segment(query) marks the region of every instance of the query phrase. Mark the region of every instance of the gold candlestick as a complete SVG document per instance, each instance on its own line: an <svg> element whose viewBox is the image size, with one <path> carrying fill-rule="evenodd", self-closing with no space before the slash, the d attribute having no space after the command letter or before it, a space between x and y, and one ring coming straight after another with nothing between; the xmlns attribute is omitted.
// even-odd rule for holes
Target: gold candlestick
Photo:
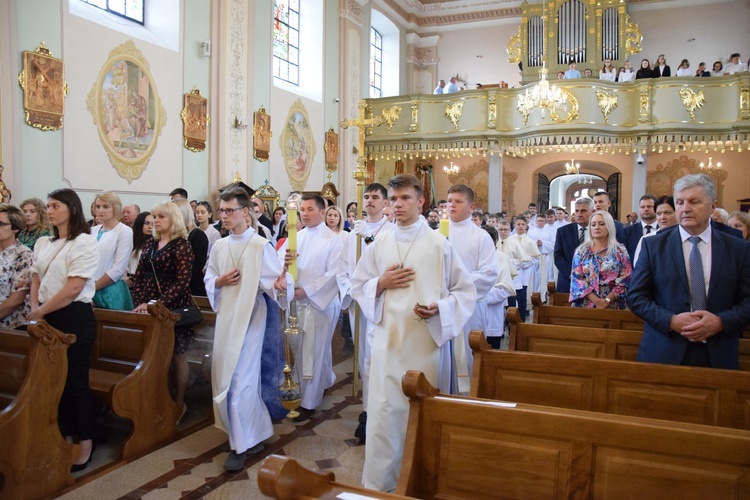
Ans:
<svg viewBox="0 0 750 500"><path fill-rule="evenodd" d="M295 336L303 333L302 329L297 326L296 307L296 301L292 301L289 305L290 310L289 319L289 325L284 328L283 343L284 341L284 367L282 371L284 379L279 386L281 403L284 408L289 411L286 418L295 419L299 414L298 409L301 403L301 390L299 382L295 376L296 357L288 336ZM286 290L279 291L280 302L285 305L287 297ZM281 313L281 323L286 326L286 311L282 306Z"/></svg>

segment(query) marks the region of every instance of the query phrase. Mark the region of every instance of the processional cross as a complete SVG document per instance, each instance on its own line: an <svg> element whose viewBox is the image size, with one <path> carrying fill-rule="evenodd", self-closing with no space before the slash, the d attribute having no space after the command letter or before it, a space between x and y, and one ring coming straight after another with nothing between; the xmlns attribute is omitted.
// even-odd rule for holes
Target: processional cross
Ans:
<svg viewBox="0 0 750 500"><path fill-rule="evenodd" d="M366 127L378 127L385 122L383 115L372 118L366 118L367 102L361 99L358 106L358 118L355 120L342 120L339 125L345 129L351 126L356 126L358 129L358 152L357 169L353 176L357 183L357 220L362 220L362 212L365 181L367 175L366 168L365 143ZM359 327L359 318L362 312L357 304L355 311L354 352L353 382L352 387L354 397L358 392L358 374L359 340L360 336ZM361 238L357 238L356 251L356 257L358 262L361 254Z"/></svg>

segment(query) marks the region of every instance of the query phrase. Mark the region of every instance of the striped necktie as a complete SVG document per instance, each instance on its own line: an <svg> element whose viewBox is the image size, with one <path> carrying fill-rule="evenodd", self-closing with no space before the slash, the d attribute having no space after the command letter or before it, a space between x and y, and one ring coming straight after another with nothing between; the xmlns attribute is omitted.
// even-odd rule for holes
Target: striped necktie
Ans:
<svg viewBox="0 0 750 500"><path fill-rule="evenodd" d="M580 227L580 231L578 241L579 245L582 244L585 238L586 227Z"/></svg>
<svg viewBox="0 0 750 500"><path fill-rule="evenodd" d="M699 236L691 236L689 239L693 246L689 257L690 273L690 284L691 306L692 311L705 310L706 306L706 295L704 271L701 254L698 244L701 240Z"/></svg>

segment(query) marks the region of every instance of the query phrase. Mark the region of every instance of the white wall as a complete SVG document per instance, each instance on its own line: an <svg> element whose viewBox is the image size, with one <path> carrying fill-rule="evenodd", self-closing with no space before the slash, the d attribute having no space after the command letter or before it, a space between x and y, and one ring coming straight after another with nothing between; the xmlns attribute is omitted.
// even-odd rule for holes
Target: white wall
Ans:
<svg viewBox="0 0 750 500"><path fill-rule="evenodd" d="M725 67L729 55L734 52L740 52L745 63L750 55L750 2L736 0L687 7L652 9L647 6L635 6L630 9L631 20L637 23L644 36L641 53L629 57L634 67L638 67L641 60L647 58L653 64L659 54L664 54L674 76L681 60L686 57L690 63L690 69L696 70L699 62L704 61L710 69L714 61L722 60Z"/></svg>

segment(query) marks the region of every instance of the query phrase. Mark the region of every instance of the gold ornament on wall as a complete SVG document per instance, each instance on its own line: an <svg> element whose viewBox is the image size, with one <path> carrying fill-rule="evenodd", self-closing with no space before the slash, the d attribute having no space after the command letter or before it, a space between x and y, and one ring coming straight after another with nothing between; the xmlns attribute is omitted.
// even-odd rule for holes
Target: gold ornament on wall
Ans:
<svg viewBox="0 0 750 500"><path fill-rule="evenodd" d="M683 105L690 116L692 122L695 120L695 110L701 108L705 102L704 93L702 89L696 92L687 87L682 87L679 92Z"/></svg>
<svg viewBox="0 0 750 500"><path fill-rule="evenodd" d="M603 91L596 91L596 96L598 105L602 113L604 118L605 124L608 123L608 116L618 105L618 99L616 93L609 94Z"/></svg>
<svg viewBox="0 0 750 500"><path fill-rule="evenodd" d="M522 59L522 48L523 46L521 36L521 27L519 24L516 34L511 37L507 45L506 49L507 55L507 59L509 63L519 63Z"/></svg>
<svg viewBox="0 0 750 500"><path fill-rule="evenodd" d="M68 86L64 79L64 64L62 60L52 57L51 53L43 40L34 52L26 51L22 52L23 68L18 77L19 84L23 90L23 102L26 124L44 131L57 130L63 127L64 99L67 95L69 90Z"/></svg>
<svg viewBox="0 0 750 500"><path fill-rule="evenodd" d="M339 136L331 126L325 135L324 147L325 157L325 168L328 173L328 180L330 181L332 173L336 172L338 166L339 148Z"/></svg>
<svg viewBox="0 0 750 500"><path fill-rule="evenodd" d="M642 35L637 24L630 21L629 15L625 14L625 21L624 38L625 46L625 58L638 53L641 52L642 48L641 44L643 39Z"/></svg>
<svg viewBox="0 0 750 500"><path fill-rule="evenodd" d="M381 111L381 115L386 126L387 132L389 133L394 124L399 120L402 109L400 106L393 106L388 108L383 108Z"/></svg>
<svg viewBox="0 0 750 500"><path fill-rule="evenodd" d="M456 130L458 130L458 123L461 117L464 105L463 100L459 102L446 104L445 109L445 117L449 119L453 124Z"/></svg>
<svg viewBox="0 0 750 500"><path fill-rule="evenodd" d="M166 112L159 97L156 86L150 71L150 65L132 40L128 40L111 51L86 99L87 109L91 113L101 142L107 153L111 163L121 177L130 183L141 176L157 146L157 140L166 124Z"/></svg>
<svg viewBox="0 0 750 500"><path fill-rule="evenodd" d="M183 144L185 148L191 151L196 152L204 151L206 147L207 137L207 128L211 121L208 115L207 99L202 96L197 86L189 93L184 94L183 99L183 108L180 115L183 122Z"/></svg>
<svg viewBox="0 0 750 500"><path fill-rule="evenodd" d="M271 123L271 117L266 112L265 107L261 107L253 116L253 157L257 160L263 162L268 161L270 153L270 141L272 136Z"/></svg>

